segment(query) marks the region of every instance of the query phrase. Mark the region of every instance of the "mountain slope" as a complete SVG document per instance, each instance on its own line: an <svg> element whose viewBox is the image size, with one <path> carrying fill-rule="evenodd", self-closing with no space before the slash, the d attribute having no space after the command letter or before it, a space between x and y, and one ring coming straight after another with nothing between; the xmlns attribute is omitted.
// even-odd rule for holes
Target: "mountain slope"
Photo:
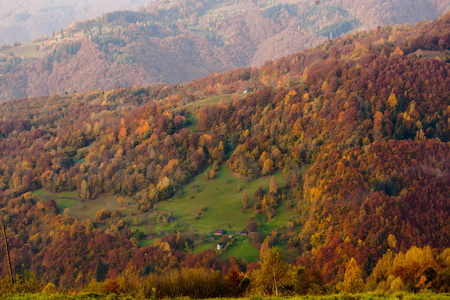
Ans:
<svg viewBox="0 0 450 300"><path fill-rule="evenodd" d="M26 43L37 38L69 26L74 22L96 17L110 11L123 10L136 10L149 3L145 0L125 0L112 2L108 1L91 0L77 1L61 0L56 2L47 0L26 0L24 1L3 1L0 4L0 44L18 42Z"/></svg>
<svg viewBox="0 0 450 300"><path fill-rule="evenodd" d="M406 0L402 2L370 1L361 6L354 1L323 1L318 5L308 2L258 2L246 1L158 1L150 3L144 10L137 12L114 12L97 19L78 23L49 37L43 37L29 44L12 47L4 44L0 52L0 101L25 97L32 95L37 96L76 91L112 88L116 85L122 86L145 85L163 82L171 84L190 80L215 72L222 72L239 67L260 66L267 60L275 59L325 41L331 37L336 37L350 31L394 23L414 22L434 18L450 9L446 0L420 1L413 6Z"/></svg>
<svg viewBox="0 0 450 300"><path fill-rule="evenodd" d="M154 206L180 199L182 189L197 190L191 179L209 168L227 168L247 180L281 174L286 184L282 186L272 180L249 197L256 217L247 224L250 237L244 239L263 253L273 246L282 246L292 262L307 267L321 284L337 284L348 276L348 264L355 263L361 277L371 277L376 285L389 283L388 276L375 275L375 265L396 253L412 249L401 264L400 258L394 261L399 267L391 272L411 291L420 288L423 272L446 272L450 231L448 220L450 169L450 63L450 13L436 20L411 26L386 27L343 37L256 68L239 69L209 76L180 85L159 85L21 99L0 104L0 207L10 243L14 268L18 271L31 270L45 282L53 282L63 289L81 287L95 278L114 278L120 274L145 274L183 268L209 268L228 272L232 265L250 275L257 265L234 259L220 261L212 249L195 255L190 252L193 247L212 246L196 227L181 219L172 211L158 211ZM78 204L92 205L106 194L123 197L113 209L110 205L96 212L94 220L76 220L62 214L54 200L45 202L28 192L39 189L49 192L76 191ZM162 226L154 245L138 249L139 239L144 239L125 214L128 205L138 211L143 226ZM415 246L444 254L439 263L427 264ZM280 223L276 230L266 231L265 222L276 220L281 209L287 209L293 217ZM208 172L207 181L216 186L217 193L223 193L222 183L214 179L214 172ZM198 218L215 210L199 207ZM232 228L233 219L221 220ZM241 204L235 204L234 210L242 210ZM8 273L4 262L1 274Z"/></svg>

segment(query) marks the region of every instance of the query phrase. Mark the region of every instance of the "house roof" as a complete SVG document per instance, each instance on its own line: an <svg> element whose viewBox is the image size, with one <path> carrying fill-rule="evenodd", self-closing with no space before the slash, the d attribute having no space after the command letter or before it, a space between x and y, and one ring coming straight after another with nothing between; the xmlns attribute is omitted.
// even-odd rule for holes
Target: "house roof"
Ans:
<svg viewBox="0 0 450 300"><path fill-rule="evenodd" d="M219 229L216 229L214 233L217 234L223 234L225 231L223 229L217 228Z"/></svg>

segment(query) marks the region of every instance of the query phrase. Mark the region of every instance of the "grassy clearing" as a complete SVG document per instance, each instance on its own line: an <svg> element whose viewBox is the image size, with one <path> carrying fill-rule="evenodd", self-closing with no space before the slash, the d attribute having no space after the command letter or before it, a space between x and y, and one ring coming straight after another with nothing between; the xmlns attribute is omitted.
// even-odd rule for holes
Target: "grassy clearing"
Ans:
<svg viewBox="0 0 450 300"><path fill-rule="evenodd" d="M251 245L251 241L247 238L239 237L233 243L226 251L223 255L224 260L225 259L229 259L232 257L238 258L242 258L250 262L255 261L259 259L259 251Z"/></svg>
<svg viewBox="0 0 450 300"><path fill-rule="evenodd" d="M217 174L215 179L207 181L205 178L205 173L210 171L210 169L194 178L192 183L184 187L180 194L166 201L157 203L155 207L158 211L163 211L172 212L177 217L194 228L200 234L210 235L217 228L223 228L228 232L236 234L244 229L249 220L257 217L257 213L251 208L244 212L242 209L242 196L243 190L247 190L250 200L250 206L254 206L255 200L254 193L258 187L262 187L268 191L269 185L270 177L266 177L255 180L249 180L231 173L227 167L223 165ZM280 172L273 175L280 186L284 184L284 180ZM287 212L280 210L280 215L285 219L289 219L290 215L285 215ZM199 214L200 207L204 206L205 210L203 214ZM162 225L157 225L156 230L163 229ZM237 191L239 186L242 191ZM272 223L277 226L280 224ZM268 227L273 228L269 224Z"/></svg>
<svg viewBox="0 0 450 300"><path fill-rule="evenodd" d="M45 200L54 199L57 205L59 212L63 213L67 207L67 214L77 219L84 220L89 219L94 220L97 211L105 208L109 210L116 210L120 212L125 216L123 217L133 225L134 217L130 216L131 210L135 215L139 213L137 206L131 198L126 198L128 205L121 207L117 202L117 195L102 195L96 199L92 200L79 200L77 192L69 192L53 193L41 189L32 193Z"/></svg>
<svg viewBox="0 0 450 300"><path fill-rule="evenodd" d="M63 213L66 208L70 210L71 209L75 207L79 204L78 200L71 198L77 198L78 196L77 192L63 192L55 194L46 191L42 189L40 190L34 191L33 194L40 196L41 199L48 200L52 199L56 202L59 212Z"/></svg>
<svg viewBox="0 0 450 300"><path fill-rule="evenodd" d="M195 254L198 254L205 250L212 249L216 249L217 244L218 242L217 240L213 241L210 241L208 240L199 245L194 248L192 252Z"/></svg>
<svg viewBox="0 0 450 300"><path fill-rule="evenodd" d="M73 163L73 165L75 165L79 163L81 165L85 163L86 161L86 159L84 158L80 159L76 160L76 158Z"/></svg>
<svg viewBox="0 0 450 300"><path fill-rule="evenodd" d="M141 239L139 242L139 247L145 247L153 245L154 239Z"/></svg>
<svg viewBox="0 0 450 300"><path fill-rule="evenodd" d="M195 113L191 112L189 112L189 114L187 118L187 120L189 123L186 127L186 128L188 131L197 132L198 119L196 118Z"/></svg>
<svg viewBox="0 0 450 300"><path fill-rule="evenodd" d="M142 233L143 235L139 242L140 247L151 245L156 237L161 231L167 233L181 231L189 237L196 234L201 237L195 241L194 254L207 249L215 249L219 239L211 241L207 238L218 228L226 229L227 234L234 234L235 240L220 254L225 258L236 257L252 261L257 260L259 256L258 250L252 247L250 238L238 236L250 220L257 220L261 225L259 231L265 235L269 235L274 231L283 232L291 218L296 216L293 210L286 210L286 202L280 202L275 217L271 220L267 220L266 216L252 210L255 203L255 192L260 187L267 191L269 190L270 176L264 177L254 180L250 180L230 171L225 164L220 167L215 179L206 181L205 174L210 172L211 167L197 176L176 195L168 200L157 203L153 211L143 214L138 211L136 202L130 198L126 198L127 204L122 207L117 204L117 195L101 195L96 199L83 201L78 198L77 192L50 193L44 190L35 191L34 194L45 200L54 199L57 204L60 213L66 212L69 216L82 220L89 219L94 220L96 212L102 209L116 210L122 213L123 217L128 223L128 229ZM248 192L250 208L244 211L242 207L242 197L244 189ZM171 213L174 217L172 222L164 223L157 218L161 214ZM273 175L280 187L284 185L285 181L280 171Z"/></svg>
<svg viewBox="0 0 450 300"><path fill-rule="evenodd" d="M275 230L279 232L285 230L288 223L293 216L295 216L293 209L289 211L286 208L286 202L281 202L278 207L275 216L272 220L267 220L266 216L261 214L257 217L261 224L259 231L265 235L268 235Z"/></svg>
<svg viewBox="0 0 450 300"><path fill-rule="evenodd" d="M448 54L446 55L450 54L450 51L447 51L443 52L439 51L423 50L420 49L413 53L416 54L418 56L420 56L433 59L445 60L445 55Z"/></svg>
<svg viewBox="0 0 450 300"><path fill-rule="evenodd" d="M285 202L281 202L274 219L267 221L265 215L257 213L252 209L255 203L255 192L260 186L267 192L269 188L270 176L254 180L250 180L232 172L223 164L219 170L214 180L206 180L205 175L210 169L195 177L191 183L183 188L180 193L168 200L157 203L155 209L158 213L162 211L170 212L177 218L174 222L167 224L156 223L155 232L162 230L176 230L183 231L187 234L194 232L203 237L204 242L196 244L193 252L198 253L207 249L215 249L219 239L212 241L207 238L218 228L226 229L227 234L234 234L236 240L222 253L223 257L228 258L233 256L251 261L258 259L259 255L258 250L252 247L250 239L238 236L251 219L259 220L262 224L260 231L264 234L269 234L275 230L279 231L286 227L288 221L295 216L293 210L287 211ZM242 207L242 194L245 189L249 196L250 208L243 212ZM273 174L279 186L285 185L285 181L280 172ZM202 206L205 212L200 213Z"/></svg>
<svg viewBox="0 0 450 300"><path fill-rule="evenodd" d="M245 97L243 94L227 94L223 95L215 96L212 97L196 101L184 105L184 108L190 113L187 119L190 123L186 128L194 132L198 132L197 127L198 121L196 115L196 109L204 105L216 105L220 103L225 104L229 102L233 99L241 99Z"/></svg>
<svg viewBox="0 0 450 300"><path fill-rule="evenodd" d="M183 107L188 111L193 112L195 109L200 107L204 105L216 105L221 103L225 104L229 102L233 99L241 99L245 97L243 94L225 94L223 95L215 96L200 100L195 101L187 104Z"/></svg>

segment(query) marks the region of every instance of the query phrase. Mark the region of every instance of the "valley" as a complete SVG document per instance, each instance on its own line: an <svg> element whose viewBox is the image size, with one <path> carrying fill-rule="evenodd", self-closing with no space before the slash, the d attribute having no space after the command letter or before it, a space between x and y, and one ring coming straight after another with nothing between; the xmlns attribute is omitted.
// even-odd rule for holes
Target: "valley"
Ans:
<svg viewBox="0 0 450 300"><path fill-rule="evenodd" d="M164 298L184 297L198 298L324 295L328 297L408 297L412 294L446 298L449 292L450 192L450 89L450 17L449 12L435 20L409 25L386 26L346 35L256 67L243 67L209 75L183 83L127 86L116 85L106 90L89 81L96 89L41 96L29 96L0 104L0 214L10 255L7 259L4 243L0 245L0 297L41 293L97 297ZM81 42L52 53L53 72L70 56L76 57L90 47L98 53L90 62L100 58L123 69L133 57L146 54L137 52L104 52L88 42ZM10 257L16 282L12 285L7 261ZM107 69L123 76L135 76L118 69ZM173 30L159 32L173 40ZM83 71L95 73L99 69L92 67ZM72 68L84 68L72 61Z"/></svg>

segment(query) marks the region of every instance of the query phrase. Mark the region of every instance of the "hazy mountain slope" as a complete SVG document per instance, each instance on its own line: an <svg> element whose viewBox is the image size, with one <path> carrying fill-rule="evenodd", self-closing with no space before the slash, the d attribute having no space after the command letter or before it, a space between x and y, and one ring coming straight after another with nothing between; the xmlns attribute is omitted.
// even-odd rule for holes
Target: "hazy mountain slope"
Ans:
<svg viewBox="0 0 450 300"><path fill-rule="evenodd" d="M319 4L303 1L288 3L281 2L227 1L192 1L153 1L141 12L116 12L106 14L101 18L75 24L71 27L52 36L39 39L33 43L14 47L4 46L0 49L0 101L33 95L37 96L76 91L111 88L116 85L125 86L154 84L159 82L178 83L200 77L215 72L221 72L239 67L262 65L266 60L278 58L351 31L396 22L401 23L431 19L449 8L446 0L439 0L433 3L421 1L412 6L407 0L403 2L367 1L362 6L353 1L323 1Z"/></svg>
<svg viewBox="0 0 450 300"><path fill-rule="evenodd" d="M118 10L136 10L143 6L148 4L148 0L124 0L116 1L94 0L81 0L77 1L69 0L60 0L56 1L46 0L26 0L22 1L1 1L0 6L0 44L6 43L11 44L16 41L23 42L28 42L43 35L50 34L54 31L58 31L62 28L66 28L76 21L82 21L88 19L97 17L107 12Z"/></svg>
<svg viewBox="0 0 450 300"><path fill-rule="evenodd" d="M340 6L345 7L357 12L358 15L365 16L362 20L365 25L371 28L388 24L403 24L407 23L412 24L420 20L433 19L449 10L450 8L450 4L448 1L434 0L403 0L399 1L393 0L382 0L364 1L364 2L352 0L333 0L333 2Z"/></svg>

